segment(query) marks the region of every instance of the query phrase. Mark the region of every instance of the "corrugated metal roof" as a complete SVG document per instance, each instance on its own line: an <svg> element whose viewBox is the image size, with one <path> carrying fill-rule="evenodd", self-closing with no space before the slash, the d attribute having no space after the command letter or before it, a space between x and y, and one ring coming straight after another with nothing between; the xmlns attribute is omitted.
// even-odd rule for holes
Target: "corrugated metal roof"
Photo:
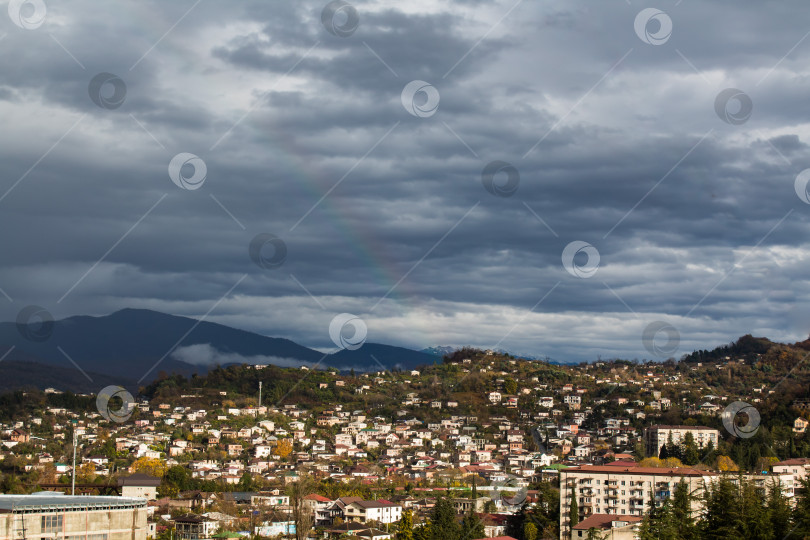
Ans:
<svg viewBox="0 0 810 540"><path fill-rule="evenodd" d="M129 498L113 496L75 496L65 495L59 492L41 492L29 495L14 495L0 494L0 512L25 511L51 511L61 509L73 510L103 508L131 508L146 507L147 500L139 498Z"/></svg>

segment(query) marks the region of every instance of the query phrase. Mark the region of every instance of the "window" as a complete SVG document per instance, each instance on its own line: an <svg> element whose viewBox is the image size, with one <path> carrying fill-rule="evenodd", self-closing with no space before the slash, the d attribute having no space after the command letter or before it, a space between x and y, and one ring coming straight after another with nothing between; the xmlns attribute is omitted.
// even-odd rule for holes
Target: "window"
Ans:
<svg viewBox="0 0 810 540"><path fill-rule="evenodd" d="M44 533L59 532L62 530L63 522L63 515L46 515L41 517L41 531Z"/></svg>

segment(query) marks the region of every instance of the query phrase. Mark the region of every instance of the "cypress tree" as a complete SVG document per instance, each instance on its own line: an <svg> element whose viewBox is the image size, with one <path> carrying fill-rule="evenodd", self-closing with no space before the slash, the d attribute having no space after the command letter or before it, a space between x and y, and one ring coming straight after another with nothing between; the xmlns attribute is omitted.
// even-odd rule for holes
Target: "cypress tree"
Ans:
<svg viewBox="0 0 810 540"><path fill-rule="evenodd" d="M413 523L412 510L408 509L403 512L401 520L399 521L395 535L395 540L414 540Z"/></svg>
<svg viewBox="0 0 810 540"><path fill-rule="evenodd" d="M673 524L677 532L678 538L685 540L692 540L698 538L698 533L692 510L693 495L689 491L689 485L682 479L675 487L672 499L671 510Z"/></svg>
<svg viewBox="0 0 810 540"><path fill-rule="evenodd" d="M569 525L571 529L579 523L578 507L576 489L575 487L572 487L572 491L571 500L569 507Z"/></svg>
<svg viewBox="0 0 810 540"><path fill-rule="evenodd" d="M793 530L793 534L797 538L803 538L810 537L810 479L802 479L800 484L802 489L801 494L797 496L792 518Z"/></svg>
<svg viewBox="0 0 810 540"><path fill-rule="evenodd" d="M451 502L446 497L440 496L437 500L431 514L431 525L430 538L433 540L458 540L460 533L460 528L459 524L456 520L456 514Z"/></svg>
<svg viewBox="0 0 810 540"><path fill-rule="evenodd" d="M774 537L781 540L787 536L791 528L790 520L791 516L791 509L790 505L781 489L780 485L775 479L768 488L768 500L767 504L769 523Z"/></svg>

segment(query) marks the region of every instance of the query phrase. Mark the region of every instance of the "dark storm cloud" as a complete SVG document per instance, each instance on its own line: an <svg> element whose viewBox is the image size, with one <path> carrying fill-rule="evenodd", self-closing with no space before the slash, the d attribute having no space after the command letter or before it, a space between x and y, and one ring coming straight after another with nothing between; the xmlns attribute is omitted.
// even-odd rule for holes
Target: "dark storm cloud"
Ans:
<svg viewBox="0 0 810 540"><path fill-rule="evenodd" d="M4 229L0 286L14 301L0 298L0 315L11 321L22 306L37 302L59 317L78 313L103 314L124 307L146 307L200 318L245 275L209 319L323 348L332 347L327 330L332 316L349 311L366 319L370 340L417 347L446 343L508 348L565 359L648 356L640 337L648 322L667 319L681 331L680 354L726 342L747 332L783 339L803 339L810 324L806 273L809 206L795 195L794 179L810 163L807 59L810 47L798 2L665 3L660 6L673 20L673 34L662 46L646 44L634 33L633 20L646 3L534 2L415 3L356 2L361 24L345 39L328 33L320 21L324 1L239 4L147 3L127 9L81 2L66 6L49 3L46 23L28 31L2 20L0 109L6 119L0 168L0 227ZM208 167L205 184L196 191L183 191L170 181L167 165L181 151L198 155ZM411 116L400 103L403 87L416 78L435 86L441 99L436 113L426 118ZM127 85L125 102L115 110L100 109L88 96L89 79L101 72L116 74ZM752 117L742 125L725 124L715 112L715 97L730 87L742 89L753 101ZM590 279L577 278L563 267L562 252L573 241L588 242L600 252L600 267ZM251 260L247 247L259 233L272 233L286 242L287 258L279 268L261 269ZM512 197L494 197L482 184L483 167L499 159L519 170L520 182Z"/></svg>

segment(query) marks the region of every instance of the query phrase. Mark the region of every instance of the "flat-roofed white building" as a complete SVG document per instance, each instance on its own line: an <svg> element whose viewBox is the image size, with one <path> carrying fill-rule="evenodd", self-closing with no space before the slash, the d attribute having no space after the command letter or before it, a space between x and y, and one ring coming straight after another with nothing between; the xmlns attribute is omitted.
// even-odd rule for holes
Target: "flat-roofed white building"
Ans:
<svg viewBox="0 0 810 540"><path fill-rule="evenodd" d="M146 540L147 532L147 501L143 498L131 498L111 496L70 496L55 492L42 492L30 495L0 495L0 537L15 539L39 540L57 538L69 540Z"/></svg>

